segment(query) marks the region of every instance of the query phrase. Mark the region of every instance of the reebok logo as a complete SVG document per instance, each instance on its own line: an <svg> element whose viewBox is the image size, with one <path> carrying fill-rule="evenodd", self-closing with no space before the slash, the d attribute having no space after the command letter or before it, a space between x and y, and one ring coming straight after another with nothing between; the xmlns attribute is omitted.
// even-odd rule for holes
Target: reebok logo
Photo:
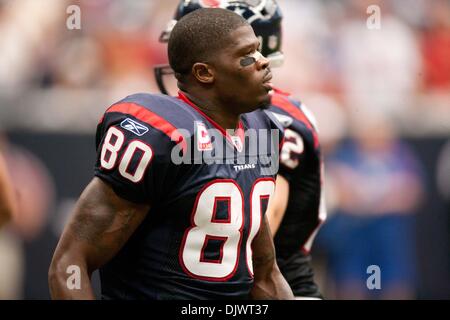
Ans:
<svg viewBox="0 0 450 320"><path fill-rule="evenodd" d="M148 132L149 129L145 126L131 119L127 118L121 122L120 126L125 129L129 131L130 131L138 136L141 136Z"/></svg>

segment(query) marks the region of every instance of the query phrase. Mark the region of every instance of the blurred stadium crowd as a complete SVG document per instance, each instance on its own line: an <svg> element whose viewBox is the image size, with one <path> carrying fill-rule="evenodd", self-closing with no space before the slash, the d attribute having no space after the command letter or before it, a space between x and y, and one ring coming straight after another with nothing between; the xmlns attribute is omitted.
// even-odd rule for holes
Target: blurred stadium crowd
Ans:
<svg viewBox="0 0 450 320"><path fill-rule="evenodd" d="M300 98L316 114L326 166L326 192L329 216L319 235L313 251L319 282L326 298L450 298L450 0L278 0L283 12L285 66L274 72L274 84ZM152 66L167 62L165 45L158 42L159 35L171 18L178 0L41 0L0 0L0 148L7 158L20 199L20 211L10 225L0 231L0 299L21 298L35 299L48 298L46 273L52 253L66 216L91 174L95 155L93 134L98 120L106 107L116 100L135 92L157 92ZM369 291L366 286L368 265L380 265L382 279L382 291ZM81 29L69 30L66 25L68 5L78 5L81 10ZM381 11L380 29L368 29L367 20L371 15L366 9L371 5L378 5Z"/></svg>

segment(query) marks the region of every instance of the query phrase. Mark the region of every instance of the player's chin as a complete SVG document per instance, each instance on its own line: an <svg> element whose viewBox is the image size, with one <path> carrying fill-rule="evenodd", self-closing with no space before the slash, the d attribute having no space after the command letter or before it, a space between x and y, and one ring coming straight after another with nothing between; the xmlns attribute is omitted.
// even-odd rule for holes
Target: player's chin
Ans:
<svg viewBox="0 0 450 320"><path fill-rule="evenodd" d="M270 105L271 101L271 97L269 93L269 91L268 91L263 94L262 95L259 103L258 108L263 109L267 109Z"/></svg>
<svg viewBox="0 0 450 320"><path fill-rule="evenodd" d="M270 106L271 98L270 93L266 90L256 90L252 92L254 93L247 92L247 97L249 97L254 98L250 101L246 101L246 103L241 104L242 106L246 105L247 106L243 112L244 113L252 112L259 109L266 109Z"/></svg>
<svg viewBox="0 0 450 320"><path fill-rule="evenodd" d="M246 109L244 113L252 112L257 110L260 109L267 109L270 105L270 96L261 96L257 101L253 101L253 102L247 105L250 106Z"/></svg>

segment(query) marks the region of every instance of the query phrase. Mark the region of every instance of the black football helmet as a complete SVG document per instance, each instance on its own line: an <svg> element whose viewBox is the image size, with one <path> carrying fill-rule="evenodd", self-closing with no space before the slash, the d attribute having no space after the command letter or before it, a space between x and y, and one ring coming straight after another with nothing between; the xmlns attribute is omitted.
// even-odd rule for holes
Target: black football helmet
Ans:
<svg viewBox="0 0 450 320"><path fill-rule="evenodd" d="M162 33L159 40L161 42L168 42L172 30L179 19L193 11L202 8L218 7L230 10L244 17L253 28L257 37L259 38L261 45L259 49L264 56L269 59L271 68L281 66L284 60L284 56L281 51L282 37L281 23L282 19L282 14L275 0L242 0L238 1L232 0L182 0L177 7L174 17L168 24L166 29ZM174 74L169 65L159 65L154 68L155 76L158 87L162 93L168 94L163 81L163 75Z"/></svg>

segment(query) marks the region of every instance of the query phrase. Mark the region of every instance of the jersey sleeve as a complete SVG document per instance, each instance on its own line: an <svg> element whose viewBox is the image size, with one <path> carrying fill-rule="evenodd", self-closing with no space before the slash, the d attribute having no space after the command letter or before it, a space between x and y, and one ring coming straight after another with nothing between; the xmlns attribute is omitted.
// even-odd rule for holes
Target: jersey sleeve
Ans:
<svg viewBox="0 0 450 320"><path fill-rule="evenodd" d="M178 167L171 161L171 154L173 147L178 143L171 140L171 134L176 128L162 118L148 110L137 105L127 103L114 106L107 110L97 128L96 139L97 158L94 170L95 175L110 185L118 196L133 202L154 204L159 201L175 179Z"/></svg>
<svg viewBox="0 0 450 320"><path fill-rule="evenodd" d="M275 95L272 100L274 106L283 110L286 114L278 116L285 129L284 132L284 139L282 147L280 151L280 165L279 174L289 181L291 181L296 169L305 159L305 149L315 149L308 152L315 152L319 150L319 142L316 122L312 113L299 101L289 96Z"/></svg>

